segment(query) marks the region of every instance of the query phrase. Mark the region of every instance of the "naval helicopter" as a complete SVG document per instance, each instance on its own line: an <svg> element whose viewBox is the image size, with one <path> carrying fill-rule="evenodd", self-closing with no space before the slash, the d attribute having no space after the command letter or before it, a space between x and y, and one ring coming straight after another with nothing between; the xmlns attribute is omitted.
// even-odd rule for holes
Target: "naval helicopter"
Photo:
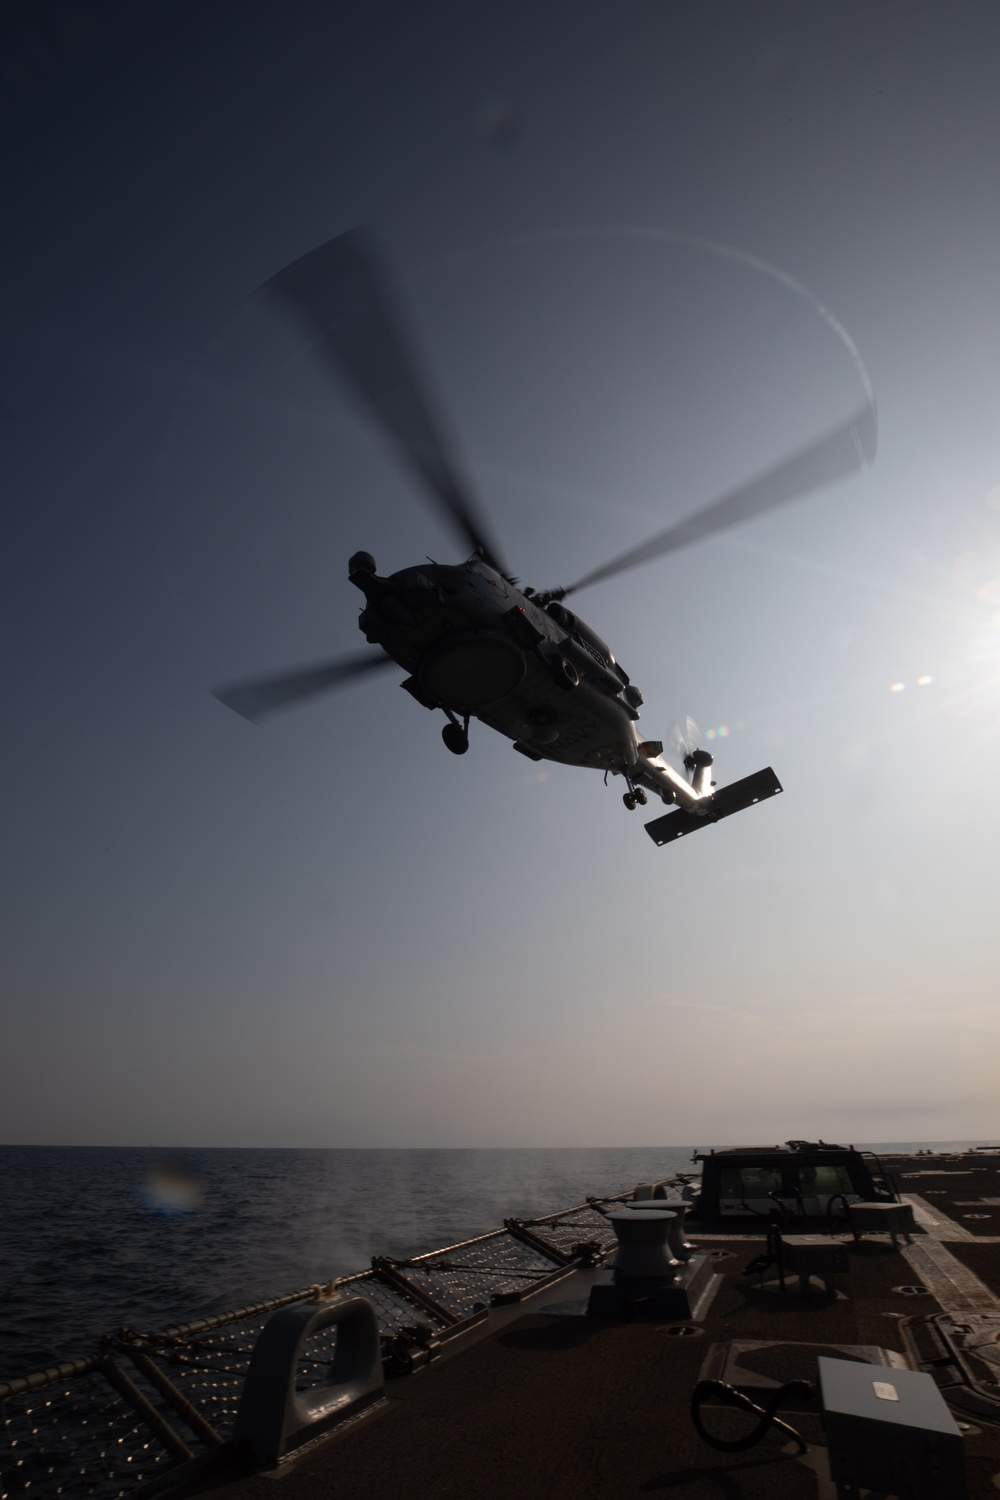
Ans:
<svg viewBox="0 0 1000 1500"><path fill-rule="evenodd" d="M265 714L394 666L406 674L400 685L425 709L444 713L443 742L457 756L469 751L469 723L475 719L512 741L514 750L529 759L593 769L625 780L624 804L631 812L654 797L674 809L644 825L659 846L782 792L772 767L720 788L712 780L713 756L695 744L683 745L684 775L668 762L662 741L646 738L638 728L643 697L607 644L562 601L586 587L639 566L867 468L875 456L878 422L870 400L844 423L736 489L564 587L541 590L519 584L504 560L457 463L402 307L370 233L359 227L328 241L282 270L262 288L304 332L311 348L410 469L427 499L455 534L464 560L453 564L427 562L382 576L371 553L358 550L348 561L348 579L364 595L359 624L371 649L367 652L219 687L214 694L224 705L254 723Z"/></svg>

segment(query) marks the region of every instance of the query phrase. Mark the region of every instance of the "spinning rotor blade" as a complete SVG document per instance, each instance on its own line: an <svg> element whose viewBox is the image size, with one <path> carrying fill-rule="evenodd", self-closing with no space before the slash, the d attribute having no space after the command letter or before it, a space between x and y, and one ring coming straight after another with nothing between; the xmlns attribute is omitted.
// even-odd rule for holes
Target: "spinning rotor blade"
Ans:
<svg viewBox="0 0 1000 1500"><path fill-rule="evenodd" d="M478 550L489 565L503 574L507 571L463 481L459 478L423 374L370 239L363 230L355 229L327 242L284 269L265 284L265 288L291 309L325 358L348 383L356 397L397 446L404 458L414 467L437 504L470 550Z"/></svg>
<svg viewBox="0 0 1000 1500"><path fill-rule="evenodd" d="M671 751L678 759L683 760L701 745L702 735L698 726L691 716L687 715L683 726L675 723L672 728L669 743Z"/></svg>
<svg viewBox="0 0 1000 1500"><path fill-rule="evenodd" d="M876 455L877 423L874 403L859 410L848 422L751 481L591 573L560 593L560 597L654 559L692 543L866 468Z"/></svg>
<svg viewBox="0 0 1000 1500"><path fill-rule="evenodd" d="M213 691L213 695L224 705L251 722L257 722L264 714L326 690L344 685L379 668L397 664L387 655L377 656L367 653L361 656L349 657L310 668L225 685Z"/></svg>

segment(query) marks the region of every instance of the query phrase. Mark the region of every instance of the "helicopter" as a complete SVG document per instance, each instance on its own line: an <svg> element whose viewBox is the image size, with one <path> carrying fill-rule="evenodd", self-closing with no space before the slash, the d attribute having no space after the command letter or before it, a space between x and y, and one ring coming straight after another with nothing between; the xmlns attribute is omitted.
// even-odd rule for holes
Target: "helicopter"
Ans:
<svg viewBox="0 0 1000 1500"><path fill-rule="evenodd" d="M771 767L719 789L712 779L713 756L695 744L682 745L685 777L665 759L663 742L646 738L637 727L644 698L603 640L562 602L572 594L867 468L876 452L877 420L872 399L844 423L753 479L565 587L540 590L521 585L511 573L460 472L405 317L371 235L358 227L319 246L271 278L262 289L305 333L310 346L394 448L458 539L466 560L453 564L426 562L382 577L370 552L356 551L348 562L348 577L365 598L358 623L372 651L216 688L216 699L251 722L280 708L395 666L407 673L400 685L425 709L444 713L443 742L457 756L469 751L469 723L474 718L512 741L514 750L529 759L588 768L625 779L624 805L632 812L653 796L674 809L644 826L660 846L783 791Z"/></svg>

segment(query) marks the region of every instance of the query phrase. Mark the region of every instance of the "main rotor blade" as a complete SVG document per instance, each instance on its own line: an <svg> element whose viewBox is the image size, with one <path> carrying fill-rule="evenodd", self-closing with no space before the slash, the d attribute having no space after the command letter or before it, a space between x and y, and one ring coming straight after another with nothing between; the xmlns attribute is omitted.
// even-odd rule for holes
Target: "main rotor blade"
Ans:
<svg viewBox="0 0 1000 1500"><path fill-rule="evenodd" d="M565 590L566 595L683 547L863 469L874 460L877 444L877 421L874 403L859 410L848 422L751 481L587 575Z"/></svg>
<svg viewBox="0 0 1000 1500"><path fill-rule="evenodd" d="M505 574L501 556L478 513L465 483L460 479L417 356L370 239L365 230L355 229L327 242L284 269L265 284L265 288L291 309L323 356L348 383L357 399L395 443L469 549L480 551L487 564Z"/></svg>
<svg viewBox="0 0 1000 1500"><path fill-rule="evenodd" d="M317 666L222 686L213 691L213 696L236 713L252 722L257 722L264 714L326 690L346 685L354 679L384 666L397 664L387 655L377 656L367 653L361 656L343 658Z"/></svg>

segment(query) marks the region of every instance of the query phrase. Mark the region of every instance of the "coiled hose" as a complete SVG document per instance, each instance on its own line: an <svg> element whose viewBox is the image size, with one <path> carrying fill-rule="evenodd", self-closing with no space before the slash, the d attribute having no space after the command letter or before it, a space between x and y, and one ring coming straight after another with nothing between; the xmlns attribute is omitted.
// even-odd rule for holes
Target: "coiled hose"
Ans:
<svg viewBox="0 0 1000 1500"><path fill-rule="evenodd" d="M794 1428L777 1418L776 1412L783 1402L794 1396L815 1400L816 1388L806 1380L792 1380L773 1392L764 1406L759 1406L737 1388L719 1380L703 1380L695 1387L691 1401L691 1417L696 1430L701 1438L712 1447L725 1452L738 1452L747 1450L761 1441L772 1425L797 1444L799 1453L805 1454L808 1444ZM750 1433L739 1439L725 1440L709 1434L702 1423L701 1406L711 1397L722 1403L757 1415L760 1419Z"/></svg>
<svg viewBox="0 0 1000 1500"><path fill-rule="evenodd" d="M836 1233L849 1226L850 1222L849 1204L845 1193L839 1193L829 1197L827 1205L827 1231L831 1237ZM843 1211L839 1218L835 1215L834 1208L835 1203L842 1203Z"/></svg>

